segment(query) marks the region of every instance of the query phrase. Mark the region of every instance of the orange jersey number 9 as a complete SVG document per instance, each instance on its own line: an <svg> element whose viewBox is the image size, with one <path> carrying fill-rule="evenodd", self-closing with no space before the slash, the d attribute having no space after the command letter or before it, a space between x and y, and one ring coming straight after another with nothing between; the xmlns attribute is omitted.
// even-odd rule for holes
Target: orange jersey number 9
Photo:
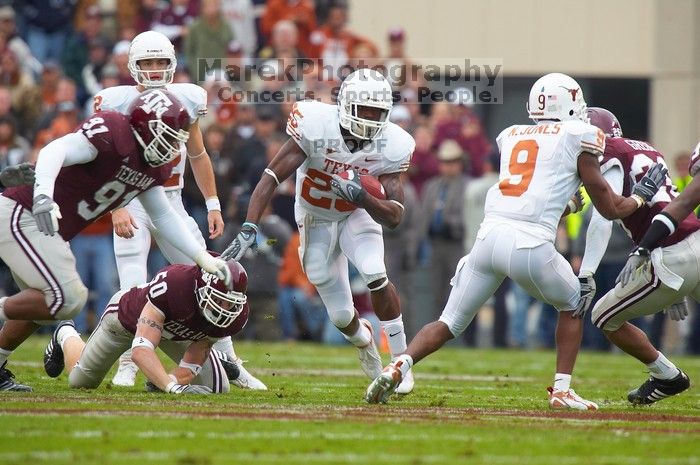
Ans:
<svg viewBox="0 0 700 465"><path fill-rule="evenodd" d="M504 196L520 197L528 188L534 174L535 165L539 149L537 142L533 139L528 139L517 142L511 151L508 168L510 175L499 182L499 188ZM521 161L519 155L524 152L526 157Z"/></svg>

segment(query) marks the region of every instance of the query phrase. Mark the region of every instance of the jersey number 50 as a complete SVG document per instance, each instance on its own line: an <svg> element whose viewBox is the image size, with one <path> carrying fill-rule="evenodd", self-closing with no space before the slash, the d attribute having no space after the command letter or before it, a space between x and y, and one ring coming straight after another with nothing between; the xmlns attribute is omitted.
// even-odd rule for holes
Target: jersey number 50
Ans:
<svg viewBox="0 0 700 465"><path fill-rule="evenodd" d="M508 171L510 175L500 181L499 186L501 193L505 196L519 197L527 190L534 174L535 165L539 149L537 142L533 139L520 140L515 144L510 154Z"/></svg>

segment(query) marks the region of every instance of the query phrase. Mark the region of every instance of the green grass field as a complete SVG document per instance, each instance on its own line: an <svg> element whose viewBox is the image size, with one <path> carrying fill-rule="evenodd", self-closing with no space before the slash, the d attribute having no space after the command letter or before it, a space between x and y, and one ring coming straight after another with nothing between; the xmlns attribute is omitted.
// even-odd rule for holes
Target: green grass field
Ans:
<svg viewBox="0 0 700 465"><path fill-rule="evenodd" d="M231 394L219 396L173 396L143 392L143 379L140 374L135 388L116 388L106 381L94 392L68 389L65 373L55 381L44 374L40 360L47 338L33 338L13 355L10 366L19 380L35 387L33 394L1 393L0 464L305 464L559 464L659 464L700 464L700 395L696 388L647 408L632 408L626 401L626 392L647 378L642 366L627 356L583 353L580 357L572 386L585 397L600 403L599 412L555 412L548 410L545 389L551 382L554 354L548 351L523 352L445 348L416 367L416 390L409 396L392 399L389 405L366 405L362 399L368 381L361 373L354 348L282 343L239 343L236 350L249 360L247 367L267 383L269 392L251 392L232 388ZM700 379L700 358L674 357L694 381Z"/></svg>

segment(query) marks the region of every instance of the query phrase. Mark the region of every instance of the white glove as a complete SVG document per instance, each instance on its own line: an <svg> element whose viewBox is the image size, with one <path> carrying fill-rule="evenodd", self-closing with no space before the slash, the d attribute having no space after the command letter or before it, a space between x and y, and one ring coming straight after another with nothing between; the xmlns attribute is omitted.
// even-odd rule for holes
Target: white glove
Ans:
<svg viewBox="0 0 700 465"><path fill-rule="evenodd" d="M642 247L638 247L630 253L628 260L616 280L616 284L621 283L622 287L625 287L637 273L643 273L650 264L650 251Z"/></svg>
<svg viewBox="0 0 700 465"><path fill-rule="evenodd" d="M212 394L212 389L207 386L201 385L195 385L189 384L185 385L181 384L178 384L174 382L170 382L166 387L166 392L174 394L181 394L185 393L198 394Z"/></svg>
<svg viewBox="0 0 700 465"><path fill-rule="evenodd" d="M34 198L32 212L37 224L39 231L48 236L52 236L59 230L58 219L62 218L58 204L55 203L52 198L44 194L39 194Z"/></svg>
<svg viewBox="0 0 700 465"><path fill-rule="evenodd" d="M583 318L592 304L596 291L596 284L591 273L590 272L578 277L580 284L580 298L579 303L573 314L574 317Z"/></svg>
<svg viewBox="0 0 700 465"><path fill-rule="evenodd" d="M687 298L683 298L683 299L671 305L663 310L663 313L668 315L672 320L676 321L680 321L685 320L689 313L688 306Z"/></svg>
<svg viewBox="0 0 700 465"><path fill-rule="evenodd" d="M218 278L223 281L228 285L231 279L230 271L226 262L218 258L211 256L206 250L202 250L195 258L194 261L205 271L216 276Z"/></svg>

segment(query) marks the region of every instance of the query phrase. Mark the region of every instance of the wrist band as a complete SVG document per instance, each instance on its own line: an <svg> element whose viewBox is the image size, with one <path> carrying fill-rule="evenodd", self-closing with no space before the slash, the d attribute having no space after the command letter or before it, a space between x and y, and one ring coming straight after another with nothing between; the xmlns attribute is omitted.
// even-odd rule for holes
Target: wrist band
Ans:
<svg viewBox="0 0 700 465"><path fill-rule="evenodd" d="M146 347L152 349L150 350L155 350L155 347L151 341L143 337L136 337L133 341L131 346L132 348L141 347Z"/></svg>
<svg viewBox="0 0 700 465"><path fill-rule="evenodd" d="M179 364L180 367L188 369L192 372L194 376L196 376L200 373L202 369L201 365L194 364L186 362L182 359Z"/></svg>
<svg viewBox="0 0 700 465"><path fill-rule="evenodd" d="M205 202L207 209L208 212L215 211L221 211L221 205L219 200L218 197L210 197L212 198L208 198Z"/></svg>
<svg viewBox="0 0 700 465"><path fill-rule="evenodd" d="M629 197L636 201L637 205L637 208L641 208L645 203L644 199L641 196L634 194Z"/></svg>
<svg viewBox="0 0 700 465"><path fill-rule="evenodd" d="M201 157L205 154L206 154L206 149L203 149L198 155L194 156L191 156L188 152L187 157L190 159L197 159Z"/></svg>
<svg viewBox="0 0 700 465"><path fill-rule="evenodd" d="M254 223L245 221L242 225L242 227L247 225L248 226L254 229L256 233L260 232L258 226Z"/></svg>
<svg viewBox="0 0 700 465"><path fill-rule="evenodd" d="M264 171L264 173L270 175L275 181L278 187L280 184L280 182L276 174L271 169L267 168L265 168Z"/></svg>

